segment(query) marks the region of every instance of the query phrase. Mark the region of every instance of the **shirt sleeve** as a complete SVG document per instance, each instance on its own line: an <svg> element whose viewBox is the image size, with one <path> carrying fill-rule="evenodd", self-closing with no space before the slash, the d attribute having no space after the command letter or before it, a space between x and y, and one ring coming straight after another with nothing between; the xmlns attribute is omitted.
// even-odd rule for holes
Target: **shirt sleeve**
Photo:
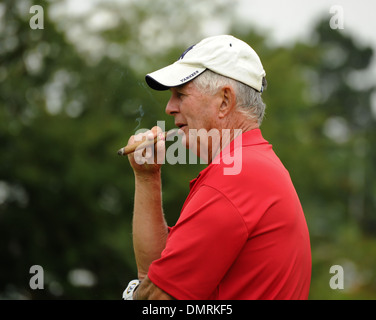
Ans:
<svg viewBox="0 0 376 320"><path fill-rule="evenodd" d="M232 203L222 194L217 190L208 186L201 186L191 198L189 202L184 208L179 219L176 224L170 231L166 246L159 259L154 261L149 268L148 276L154 284L175 298L185 300L197 300L210 299L216 291L220 290L219 283L235 260L248 238L248 232L243 219Z"/></svg>

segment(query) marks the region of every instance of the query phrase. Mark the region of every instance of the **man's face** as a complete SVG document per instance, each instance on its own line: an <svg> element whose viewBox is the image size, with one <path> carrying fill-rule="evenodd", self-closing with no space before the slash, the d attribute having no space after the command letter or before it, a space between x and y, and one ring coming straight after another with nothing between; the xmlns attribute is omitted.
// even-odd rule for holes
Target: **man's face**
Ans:
<svg viewBox="0 0 376 320"><path fill-rule="evenodd" d="M221 102L219 93L213 96L202 93L201 94L192 81L182 86L171 88L171 96L165 110L167 114L174 116L175 120L175 125L179 127L184 133L182 143L200 156L203 156L202 152L200 153L200 144L198 140L203 137L197 137L197 130L202 129L201 132L209 132L211 129L218 128L217 122L218 120L218 110ZM204 146L208 151L211 147L211 138Z"/></svg>

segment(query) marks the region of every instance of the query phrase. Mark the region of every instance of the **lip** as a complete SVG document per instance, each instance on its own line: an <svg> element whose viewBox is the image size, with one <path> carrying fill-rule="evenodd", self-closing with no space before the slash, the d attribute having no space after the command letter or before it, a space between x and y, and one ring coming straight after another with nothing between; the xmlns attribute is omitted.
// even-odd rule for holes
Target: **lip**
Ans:
<svg viewBox="0 0 376 320"><path fill-rule="evenodd" d="M182 123L176 123L175 125L179 128L178 133L180 135L185 135L184 128L188 126L187 125Z"/></svg>
<svg viewBox="0 0 376 320"><path fill-rule="evenodd" d="M186 124L182 123L176 123L175 125L180 129L181 129L186 126L188 126Z"/></svg>

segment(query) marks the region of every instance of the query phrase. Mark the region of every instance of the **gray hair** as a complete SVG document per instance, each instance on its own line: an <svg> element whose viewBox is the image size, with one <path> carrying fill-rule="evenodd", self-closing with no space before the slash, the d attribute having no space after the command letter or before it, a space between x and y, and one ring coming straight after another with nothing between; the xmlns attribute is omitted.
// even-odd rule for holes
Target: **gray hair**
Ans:
<svg viewBox="0 0 376 320"><path fill-rule="evenodd" d="M216 94L221 87L228 85L232 86L234 88L236 96L236 102L239 113L240 112L250 119L257 119L258 125L260 126L264 117L266 106L261 97L261 93L249 86L233 79L223 76L209 70L207 70L192 81L201 92L212 95ZM265 76L262 81L263 90L265 90L267 85Z"/></svg>

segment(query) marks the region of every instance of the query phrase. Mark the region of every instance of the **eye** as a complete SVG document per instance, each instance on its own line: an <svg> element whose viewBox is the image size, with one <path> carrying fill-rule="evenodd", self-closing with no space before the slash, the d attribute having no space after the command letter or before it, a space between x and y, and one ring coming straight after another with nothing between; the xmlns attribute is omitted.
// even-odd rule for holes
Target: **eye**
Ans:
<svg viewBox="0 0 376 320"><path fill-rule="evenodd" d="M184 93L177 91L176 93L177 97L181 99L184 95L185 97Z"/></svg>

